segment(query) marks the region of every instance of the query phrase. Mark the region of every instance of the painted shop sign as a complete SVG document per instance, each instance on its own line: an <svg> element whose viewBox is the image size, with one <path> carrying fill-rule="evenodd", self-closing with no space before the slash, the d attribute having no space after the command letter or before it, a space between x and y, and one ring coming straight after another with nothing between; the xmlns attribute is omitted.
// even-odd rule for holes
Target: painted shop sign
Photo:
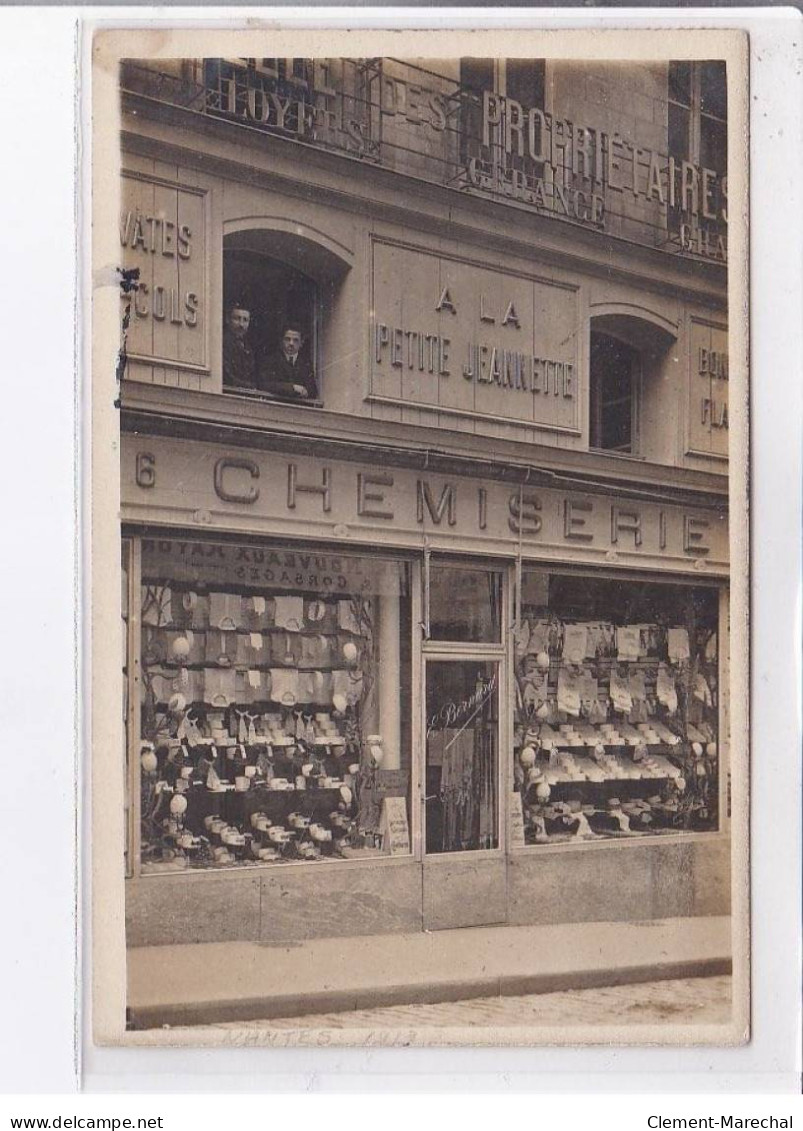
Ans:
<svg viewBox="0 0 803 1131"><path fill-rule="evenodd" d="M400 578L398 565L380 560L301 550L277 544L268 547L217 542L199 542L187 538L154 537L142 539L142 575L153 582L165 577L203 587L235 581L245 587L254 586L262 592L272 590L351 595L362 594L387 596L399 594Z"/></svg>
<svg viewBox="0 0 803 1131"><path fill-rule="evenodd" d="M375 239L372 246L372 296L370 398L395 404L433 408L448 415L497 419L538 428L579 434L578 337L577 289L532 277L502 272L468 261Z"/></svg>
<svg viewBox="0 0 803 1131"><path fill-rule="evenodd" d="M125 520L189 526L196 530L224 529L265 533L276 538L321 538L381 548L383 542L420 551L426 539L431 546L464 551L552 553L585 561L642 562L653 567L691 569L726 565L728 558L727 518L717 511L547 487L520 487L494 481L421 473L405 468L391 469L266 452L246 452L185 440L123 436L122 495ZM276 563L253 561L253 581L268 581Z"/></svg>
<svg viewBox="0 0 803 1131"><path fill-rule="evenodd" d="M491 90L468 90L447 75L402 73L401 66L364 67L365 60L228 59L207 61L207 111L309 143L336 149L362 159L397 165L399 145L412 172L428 160L426 177L471 192L520 202L535 211L599 230L606 228L607 211L620 212L618 202L624 194L652 210L668 209L681 215L669 246L688 253L723 261L727 258L727 177L711 169L640 144L638 140L588 122L576 122ZM355 85L368 92L355 101ZM648 230L657 221L644 217ZM460 146L454 146L454 134L460 134ZM712 223L716 230L711 236L706 230ZM653 243L647 230L644 242Z"/></svg>
<svg viewBox="0 0 803 1131"><path fill-rule="evenodd" d="M729 426L729 379L728 334L724 327L694 319L690 324L688 415L688 453L723 458L728 458Z"/></svg>
<svg viewBox="0 0 803 1131"><path fill-rule="evenodd" d="M119 225L119 235L123 269L138 271L137 288L132 292L127 347L128 361L207 371L205 291L205 200L202 192L131 173L124 173L122 179L122 204Z"/></svg>

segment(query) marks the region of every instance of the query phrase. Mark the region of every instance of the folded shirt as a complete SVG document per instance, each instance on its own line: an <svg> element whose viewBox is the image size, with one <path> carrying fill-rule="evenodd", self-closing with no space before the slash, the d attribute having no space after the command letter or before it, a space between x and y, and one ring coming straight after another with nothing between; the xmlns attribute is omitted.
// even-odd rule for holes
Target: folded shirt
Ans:
<svg viewBox="0 0 803 1131"><path fill-rule="evenodd" d="M354 635L359 635L361 630L356 614L353 600L340 600L338 603L338 624L341 630Z"/></svg>
<svg viewBox="0 0 803 1131"><path fill-rule="evenodd" d="M333 695L341 695L345 697L349 705L355 705L361 699L363 691L363 673L358 670L336 670L332 674Z"/></svg>
<svg viewBox="0 0 803 1131"><path fill-rule="evenodd" d="M274 622L277 627L292 632L300 632L303 625L304 617L304 602L302 597L290 596L280 596L275 598Z"/></svg>
<svg viewBox="0 0 803 1131"><path fill-rule="evenodd" d="M271 686L270 699L285 706L293 706L298 702L299 686L299 673L293 668L275 668L270 670Z"/></svg>
<svg viewBox="0 0 803 1131"><path fill-rule="evenodd" d="M563 650L562 654L564 661L571 664L578 665L582 663L586 657L588 641L588 632L585 624L565 624L564 631Z"/></svg>
<svg viewBox="0 0 803 1131"><path fill-rule="evenodd" d="M204 701L214 707L228 707L236 700L236 674L233 668L205 668L204 673Z"/></svg>
<svg viewBox="0 0 803 1131"><path fill-rule="evenodd" d="M690 658L689 638L687 629L680 627L668 628L667 635L667 641L668 657L671 663L678 663Z"/></svg>
<svg viewBox="0 0 803 1131"><path fill-rule="evenodd" d="M242 598L237 594L233 594L217 592L210 592L209 597L209 618L210 628L226 631L234 631L242 626Z"/></svg>
<svg viewBox="0 0 803 1131"><path fill-rule="evenodd" d="M638 626L618 626L616 630L617 659L624 662L638 661L641 649L641 634Z"/></svg>

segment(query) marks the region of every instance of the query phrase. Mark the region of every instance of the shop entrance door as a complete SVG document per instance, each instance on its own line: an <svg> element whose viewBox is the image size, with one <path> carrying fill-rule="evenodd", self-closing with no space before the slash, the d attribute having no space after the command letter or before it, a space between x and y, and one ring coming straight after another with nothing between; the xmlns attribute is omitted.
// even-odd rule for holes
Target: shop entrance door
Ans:
<svg viewBox="0 0 803 1131"><path fill-rule="evenodd" d="M496 659L427 656L425 663L425 771L423 777L424 894L423 901L425 930L503 923L507 918L506 865L502 850L499 763L500 734L500 661Z"/></svg>

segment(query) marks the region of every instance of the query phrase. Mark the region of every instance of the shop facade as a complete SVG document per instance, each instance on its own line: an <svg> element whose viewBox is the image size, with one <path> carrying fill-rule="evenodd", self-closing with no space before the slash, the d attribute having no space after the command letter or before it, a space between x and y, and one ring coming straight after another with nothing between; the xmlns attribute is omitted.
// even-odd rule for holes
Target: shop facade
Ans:
<svg viewBox="0 0 803 1131"><path fill-rule="evenodd" d="M557 63L416 66L378 61L210 60L124 67L121 244L129 278L121 434L128 811L126 923L129 945L236 940L268 942L485 925L656 919L729 913L728 709L727 328L723 177L714 157L717 118L691 125L705 75L694 65L578 71ZM593 86L631 93L621 122L602 116ZM279 378L278 350L295 333L301 352ZM683 117L696 153L677 150Z"/></svg>

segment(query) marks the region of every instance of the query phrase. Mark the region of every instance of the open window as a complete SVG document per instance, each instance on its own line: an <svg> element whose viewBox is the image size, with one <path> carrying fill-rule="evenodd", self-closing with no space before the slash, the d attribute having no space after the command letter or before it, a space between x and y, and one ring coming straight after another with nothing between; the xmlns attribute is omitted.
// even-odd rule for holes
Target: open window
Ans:
<svg viewBox="0 0 803 1131"><path fill-rule="evenodd" d="M672 462L674 441L670 422L677 419L677 405L667 375L676 336L670 325L645 313L641 316L628 312L619 313L610 308L611 313L599 313L591 319L589 383L589 446L594 449L634 456L642 456L658 462Z"/></svg>
<svg viewBox="0 0 803 1131"><path fill-rule="evenodd" d="M223 324L222 379L224 392L309 405L322 404L327 380L327 356L331 351L331 315L347 264L329 247L294 231L254 227L234 231L224 237L223 264Z"/></svg>
<svg viewBox="0 0 803 1131"><path fill-rule="evenodd" d="M592 331L591 341L590 390L590 447L634 455L638 446L638 394L640 379L640 357L638 351L623 341L607 333Z"/></svg>
<svg viewBox="0 0 803 1131"><path fill-rule="evenodd" d="M236 249L224 255L224 322L223 379L224 389L250 390L285 399L315 401L320 399L316 373L318 290L315 282L295 267L256 252ZM242 312L248 315L247 322L242 317Z"/></svg>

